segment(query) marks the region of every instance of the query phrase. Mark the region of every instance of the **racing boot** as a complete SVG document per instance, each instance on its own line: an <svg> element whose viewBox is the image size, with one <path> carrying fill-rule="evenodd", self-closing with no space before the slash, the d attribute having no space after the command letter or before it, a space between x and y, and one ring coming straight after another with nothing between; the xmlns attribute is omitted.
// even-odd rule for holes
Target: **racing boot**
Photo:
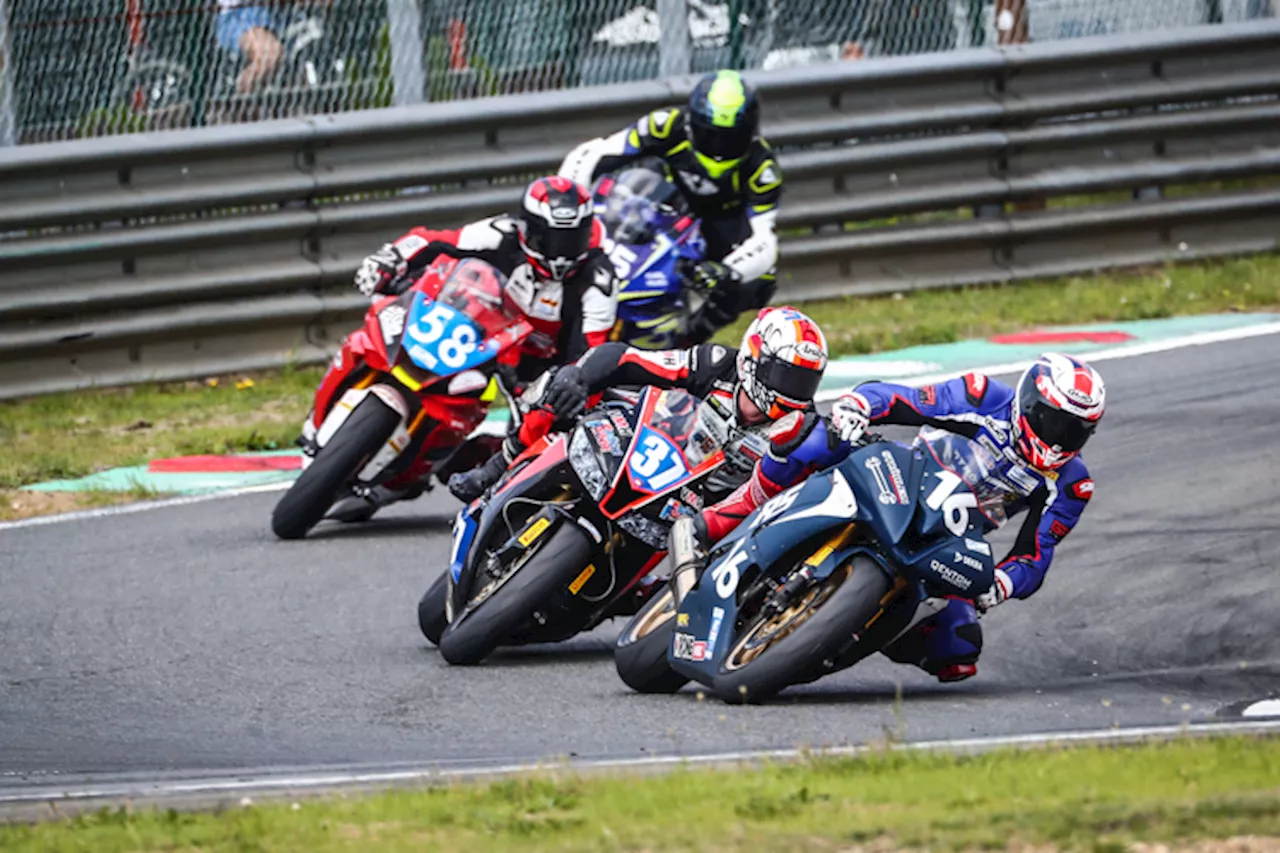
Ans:
<svg viewBox="0 0 1280 853"><path fill-rule="evenodd" d="M962 599L949 599L945 608L914 626L881 651L894 662L914 665L937 677L940 682L947 683L964 680L977 674L976 664L981 652L983 640L976 609L971 603Z"/></svg>
<svg viewBox="0 0 1280 853"><path fill-rule="evenodd" d="M369 488L354 489L351 495L338 501L325 516L326 519L349 523L368 521L379 510L391 504L419 497L430 485L416 484L405 488L395 489L380 485Z"/></svg>

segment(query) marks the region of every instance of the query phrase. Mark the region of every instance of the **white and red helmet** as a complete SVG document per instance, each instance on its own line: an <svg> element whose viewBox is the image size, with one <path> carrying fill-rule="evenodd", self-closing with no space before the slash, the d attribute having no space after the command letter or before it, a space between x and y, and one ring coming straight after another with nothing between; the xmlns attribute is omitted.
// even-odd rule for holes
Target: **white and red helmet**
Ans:
<svg viewBox="0 0 1280 853"><path fill-rule="evenodd" d="M591 248L600 245L603 230L594 215L594 209L589 190L562 176L549 176L534 180L525 191L517 218L519 245L536 274L544 280L561 281L584 259Z"/></svg>
<svg viewBox="0 0 1280 853"><path fill-rule="evenodd" d="M752 404L770 419L777 420L794 411L807 409L812 402L820 384L828 359L827 343L819 326L805 314L791 307L768 307L761 310L746 331L737 355L737 370L740 386Z"/></svg>
<svg viewBox="0 0 1280 853"><path fill-rule="evenodd" d="M1016 448L1021 456L1037 468L1049 470L1059 468L1079 453L1095 430L1105 410L1105 384L1097 371L1079 359L1058 353L1046 353L1022 375L1012 405L1012 427Z"/></svg>

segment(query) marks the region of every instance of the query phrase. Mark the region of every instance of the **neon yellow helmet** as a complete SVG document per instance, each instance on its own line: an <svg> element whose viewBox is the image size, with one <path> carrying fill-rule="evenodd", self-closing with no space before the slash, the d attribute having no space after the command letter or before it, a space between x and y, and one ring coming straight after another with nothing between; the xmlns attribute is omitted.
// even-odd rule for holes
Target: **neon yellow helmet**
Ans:
<svg viewBox="0 0 1280 853"><path fill-rule="evenodd" d="M690 97L688 110L689 134L693 150L700 164L712 179L716 179L737 165L746 154L759 129L759 101L755 89L735 71L723 70L705 75L694 88Z"/></svg>

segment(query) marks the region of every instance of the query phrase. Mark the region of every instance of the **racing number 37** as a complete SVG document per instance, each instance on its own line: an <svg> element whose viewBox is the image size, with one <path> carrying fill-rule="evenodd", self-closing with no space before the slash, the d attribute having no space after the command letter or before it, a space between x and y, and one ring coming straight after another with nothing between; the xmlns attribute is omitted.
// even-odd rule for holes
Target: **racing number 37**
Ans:
<svg viewBox="0 0 1280 853"><path fill-rule="evenodd" d="M662 491L681 478L687 473L687 469L679 453L669 440L648 429L644 429L628 464L638 485L654 492Z"/></svg>

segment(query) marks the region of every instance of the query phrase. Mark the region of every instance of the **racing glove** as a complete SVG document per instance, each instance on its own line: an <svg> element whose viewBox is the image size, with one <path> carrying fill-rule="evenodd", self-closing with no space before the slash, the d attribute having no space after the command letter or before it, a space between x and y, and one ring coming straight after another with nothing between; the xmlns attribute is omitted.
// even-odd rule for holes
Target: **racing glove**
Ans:
<svg viewBox="0 0 1280 853"><path fill-rule="evenodd" d="M581 369L577 364L568 364L559 368L550 379L541 402L549 408L557 420L573 418L581 412L588 399L588 388Z"/></svg>
<svg viewBox="0 0 1280 853"><path fill-rule="evenodd" d="M404 290L405 278L408 272L408 261L392 243L387 243L378 250L365 258L356 272L354 280L356 286L363 294L371 299L380 295L397 295Z"/></svg>
<svg viewBox="0 0 1280 853"><path fill-rule="evenodd" d="M450 477L447 485L450 492L463 503L470 503L483 494L494 483L500 479L507 466L507 459L503 453L499 452L478 467L466 472L455 473Z"/></svg>
<svg viewBox="0 0 1280 853"><path fill-rule="evenodd" d="M852 444L862 438L870 423L870 404L864 396L855 391L843 395L832 406L830 420L833 430L843 442Z"/></svg>
<svg viewBox="0 0 1280 853"><path fill-rule="evenodd" d="M978 597L976 604L978 610L984 613L1008 599L1012 593L1012 582L1007 572L999 568L995 568L995 581L989 590Z"/></svg>

